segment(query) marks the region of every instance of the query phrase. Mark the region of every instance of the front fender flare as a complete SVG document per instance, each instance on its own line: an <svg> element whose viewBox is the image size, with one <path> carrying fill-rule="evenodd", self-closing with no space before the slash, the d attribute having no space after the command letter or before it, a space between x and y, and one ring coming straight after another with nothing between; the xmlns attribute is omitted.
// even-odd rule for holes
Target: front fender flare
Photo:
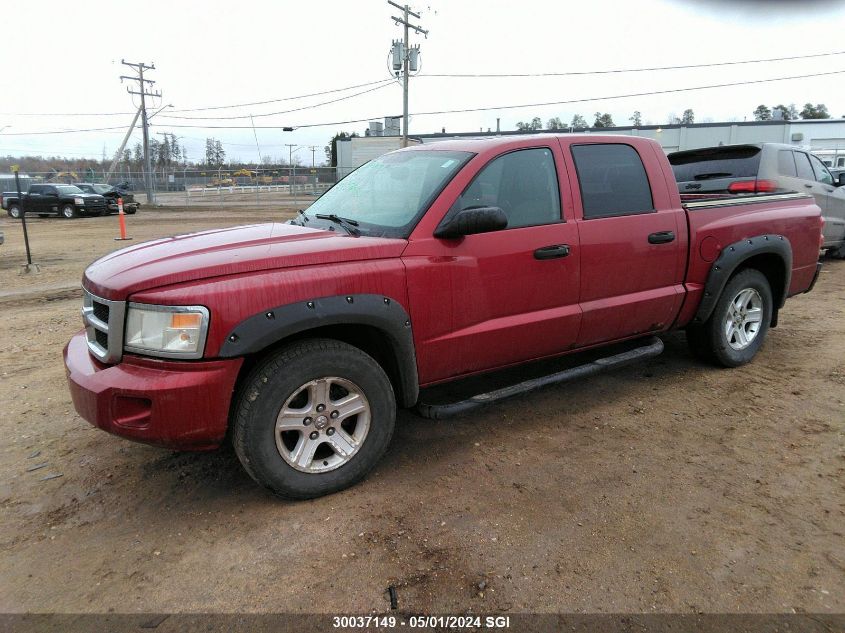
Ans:
<svg viewBox="0 0 845 633"><path fill-rule="evenodd" d="M419 381L410 318L404 307L397 300L381 295L367 294L322 297L275 307L249 317L237 324L227 336L220 349L219 356L225 358L237 357L257 353L282 340L298 333L321 327L335 325L366 325L376 328L385 335L391 347L396 363L400 382L397 386L404 406L411 406L416 403L419 392Z"/></svg>
<svg viewBox="0 0 845 633"><path fill-rule="evenodd" d="M693 319L693 323L703 323L710 317L727 282L742 263L757 255L768 254L775 254L782 260L784 267L784 287L780 289L772 288L781 296L772 319L776 320L777 311L784 306L790 284L792 267L792 251L790 241L782 235L768 234L746 238L724 247L711 268L704 289L702 300Z"/></svg>

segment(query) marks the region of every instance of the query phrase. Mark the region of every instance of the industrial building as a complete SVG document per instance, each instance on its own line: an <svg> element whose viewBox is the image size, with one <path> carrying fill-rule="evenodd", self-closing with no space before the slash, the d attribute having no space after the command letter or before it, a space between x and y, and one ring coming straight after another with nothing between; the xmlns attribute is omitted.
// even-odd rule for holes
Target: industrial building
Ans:
<svg viewBox="0 0 845 633"><path fill-rule="evenodd" d="M426 143L453 138L481 138L497 135L544 133L613 134L645 137L657 140L666 152L721 145L768 142L784 143L812 151L830 167L845 168L845 119L788 120L659 125L553 130L542 130L535 132L505 131L442 133L413 135L408 141L415 143ZM398 124L395 119L385 119L385 124L373 122L362 137L338 141L338 176L342 177L359 166L387 152L401 147Z"/></svg>

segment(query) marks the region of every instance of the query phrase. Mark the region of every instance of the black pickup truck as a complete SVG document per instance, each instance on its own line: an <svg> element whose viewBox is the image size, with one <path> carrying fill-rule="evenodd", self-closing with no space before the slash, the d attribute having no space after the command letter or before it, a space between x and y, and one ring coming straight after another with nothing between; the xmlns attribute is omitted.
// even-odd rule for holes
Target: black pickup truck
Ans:
<svg viewBox="0 0 845 633"><path fill-rule="evenodd" d="M20 200L16 192L3 192L0 198L0 206L5 209L10 217L20 219L23 213L36 214L40 217L55 215L70 219L83 215L90 216L100 216L107 212L107 201L102 195L86 193L74 185L58 184L32 184Z"/></svg>
<svg viewBox="0 0 845 633"><path fill-rule="evenodd" d="M107 213L118 213L118 199L122 198L124 210L125 214L135 214L140 207L139 203L135 201L133 194L129 192L107 184L93 183L76 183L76 186L80 188L83 192L98 194L106 198L107 206Z"/></svg>

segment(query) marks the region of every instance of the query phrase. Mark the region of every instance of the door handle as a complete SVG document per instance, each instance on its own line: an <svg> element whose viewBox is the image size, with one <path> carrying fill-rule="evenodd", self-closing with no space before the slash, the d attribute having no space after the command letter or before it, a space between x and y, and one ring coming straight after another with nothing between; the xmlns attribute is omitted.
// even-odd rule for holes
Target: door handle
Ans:
<svg viewBox="0 0 845 633"><path fill-rule="evenodd" d="M553 245L539 248L534 251L534 258L538 260L561 258L568 256L570 252L570 246L566 244L562 244L560 245Z"/></svg>
<svg viewBox="0 0 845 633"><path fill-rule="evenodd" d="M669 243L675 240L675 236L674 232L670 231L663 231L659 232L653 233L648 236L648 242L651 244L660 244Z"/></svg>
<svg viewBox="0 0 845 633"><path fill-rule="evenodd" d="M811 188L814 186L811 184L806 183L803 185L807 188Z"/></svg>

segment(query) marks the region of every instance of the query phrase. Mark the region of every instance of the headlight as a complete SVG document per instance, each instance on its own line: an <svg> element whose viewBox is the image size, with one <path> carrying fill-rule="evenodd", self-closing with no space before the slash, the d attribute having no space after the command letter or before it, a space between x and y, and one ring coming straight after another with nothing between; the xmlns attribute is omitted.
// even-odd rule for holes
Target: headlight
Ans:
<svg viewBox="0 0 845 633"><path fill-rule="evenodd" d="M74 198L74 203L79 206L84 206L84 199L79 197L75 197L77 198Z"/></svg>
<svg viewBox="0 0 845 633"><path fill-rule="evenodd" d="M204 306L164 306L134 303L129 303L126 318L124 345L126 351L168 358L202 358L209 320L209 311Z"/></svg>

